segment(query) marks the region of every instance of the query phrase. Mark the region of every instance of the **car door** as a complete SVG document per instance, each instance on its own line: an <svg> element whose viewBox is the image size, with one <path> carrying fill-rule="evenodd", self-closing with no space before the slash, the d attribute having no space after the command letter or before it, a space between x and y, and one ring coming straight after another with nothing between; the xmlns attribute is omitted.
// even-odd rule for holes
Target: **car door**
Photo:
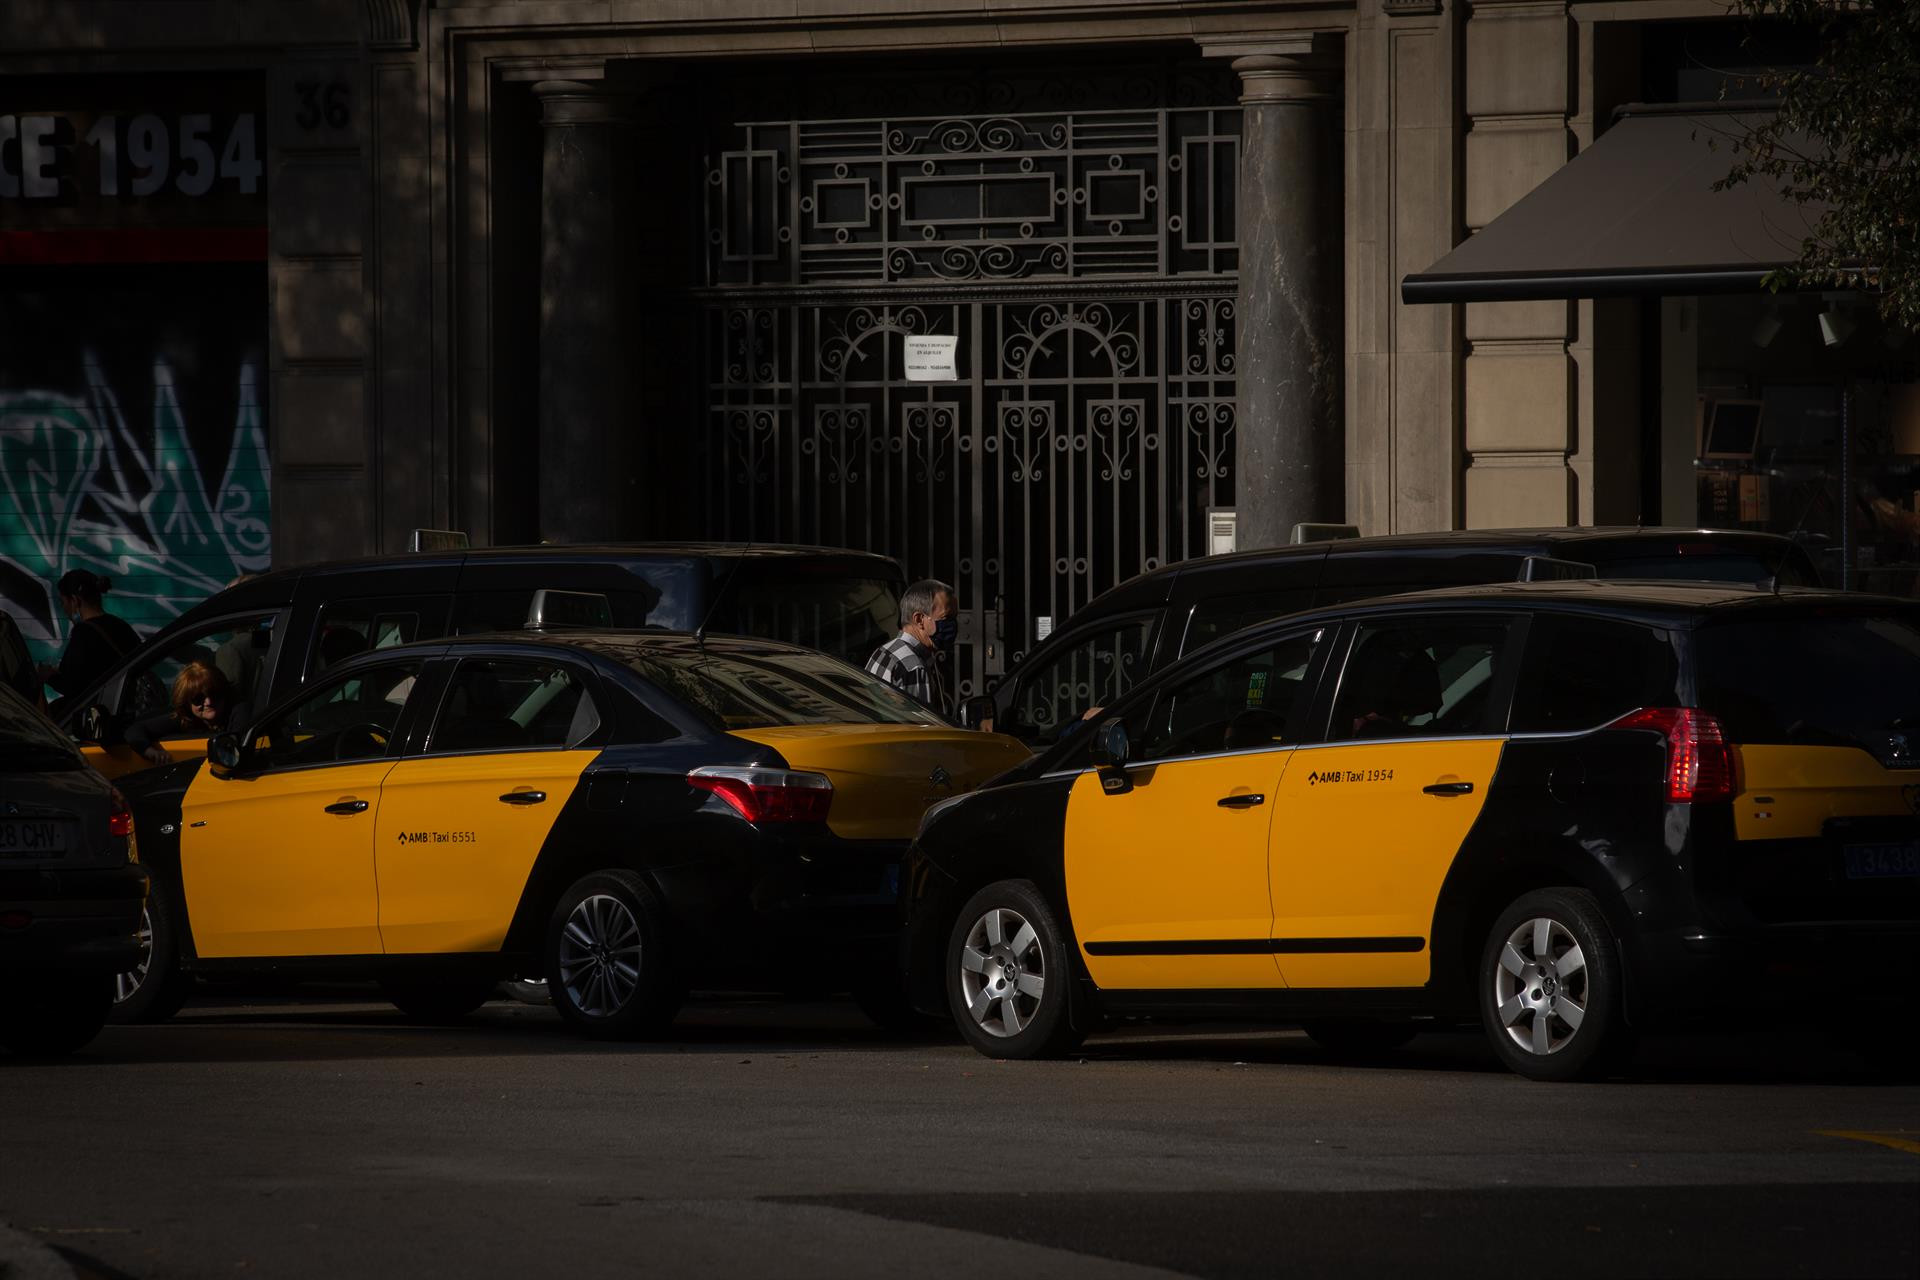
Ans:
<svg viewBox="0 0 1920 1280"><path fill-rule="evenodd" d="M1273 988L1284 984L1269 947L1271 916L1266 855L1273 804L1311 694L1326 631L1313 628L1261 640L1168 685L1135 727L1136 759L1126 770L1132 788L1114 795L1093 770L1076 779L1069 794L1065 830L1065 874L1070 917L1089 971L1100 986L1113 989Z"/></svg>
<svg viewBox="0 0 1920 1280"><path fill-rule="evenodd" d="M601 718L588 671L565 660L475 655L455 666L420 752L401 761L386 778L374 837L379 885L379 924L387 953L493 952L501 946L535 860L588 765L598 754Z"/></svg>
<svg viewBox="0 0 1920 1280"><path fill-rule="evenodd" d="M1452 860L1482 808L1500 759L1513 680L1515 620L1506 616L1451 615L1370 618L1351 625L1323 742L1298 749L1280 785L1270 858L1275 952L1290 987L1401 987L1425 984L1430 972L1429 944L1435 901Z"/></svg>
<svg viewBox="0 0 1920 1280"><path fill-rule="evenodd" d="M380 953L373 841L382 782L393 766L410 695L422 665L417 659L352 668L324 681L247 731L239 768L228 774L203 766L182 798L181 883L197 954L206 958L368 955Z"/></svg>

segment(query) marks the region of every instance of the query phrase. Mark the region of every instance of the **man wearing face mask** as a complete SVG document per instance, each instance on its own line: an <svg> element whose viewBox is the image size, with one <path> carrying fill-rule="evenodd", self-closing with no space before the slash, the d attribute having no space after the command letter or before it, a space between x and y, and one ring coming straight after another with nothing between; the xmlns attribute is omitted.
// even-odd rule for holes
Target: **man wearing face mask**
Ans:
<svg viewBox="0 0 1920 1280"><path fill-rule="evenodd" d="M952 717L953 709L947 674L941 667L951 652L958 630L953 589L943 582L927 578L910 585L900 599L901 632L878 648L866 664L866 671L891 684L942 716Z"/></svg>

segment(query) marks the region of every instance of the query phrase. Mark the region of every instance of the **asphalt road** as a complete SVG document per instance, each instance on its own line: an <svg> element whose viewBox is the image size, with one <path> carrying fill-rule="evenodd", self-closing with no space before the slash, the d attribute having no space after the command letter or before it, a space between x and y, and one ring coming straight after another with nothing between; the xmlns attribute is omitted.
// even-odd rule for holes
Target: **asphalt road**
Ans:
<svg viewBox="0 0 1920 1280"><path fill-rule="evenodd" d="M1445 1276L1920 1275L1920 1091L1803 1037L1654 1040L1628 1079L1583 1087L1532 1084L1503 1072L1474 1035L1427 1035L1376 1066L1335 1062L1295 1031L1133 1029L1095 1039L1079 1059L1030 1065L989 1061L957 1043L903 1044L871 1031L849 1005L708 1000L689 1008L670 1042L600 1046L568 1037L549 1010L498 1002L458 1028L412 1027L385 1005L341 998L202 1003L164 1027L109 1028L82 1057L53 1066L0 1058L0 1221L55 1247L85 1276L751 1275L793 1277L1191 1274L1218 1277L1419 1274Z"/></svg>

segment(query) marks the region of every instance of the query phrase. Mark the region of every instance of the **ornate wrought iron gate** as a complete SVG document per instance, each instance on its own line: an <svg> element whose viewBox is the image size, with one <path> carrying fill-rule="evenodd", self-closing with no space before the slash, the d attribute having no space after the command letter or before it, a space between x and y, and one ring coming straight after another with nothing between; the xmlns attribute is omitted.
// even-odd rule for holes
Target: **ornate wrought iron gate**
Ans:
<svg viewBox="0 0 1920 1280"><path fill-rule="evenodd" d="M1154 104L1134 109L1001 111L979 114L717 124L707 159L708 285L696 291L705 355L704 508L712 536L849 545L896 555L911 573L953 580L962 602L960 689L974 693L1028 650L1046 619L1058 624L1095 594L1144 569L1205 552L1205 509L1232 504L1235 248L1233 217L1240 120L1228 85L1166 73L1148 79ZM957 338L956 381L907 382L901 348L912 333Z"/></svg>

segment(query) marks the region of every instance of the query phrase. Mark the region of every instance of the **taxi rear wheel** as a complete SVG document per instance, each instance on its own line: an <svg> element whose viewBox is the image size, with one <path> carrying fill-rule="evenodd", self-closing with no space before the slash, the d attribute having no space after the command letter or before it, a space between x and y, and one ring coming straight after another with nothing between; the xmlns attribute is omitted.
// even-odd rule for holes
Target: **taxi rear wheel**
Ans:
<svg viewBox="0 0 1920 1280"><path fill-rule="evenodd" d="M669 1024L677 1010L682 993L673 962L664 911L654 893L640 876L628 870L607 870L585 875L560 896L550 917L545 955L547 986L553 1006L572 1027L591 1036L611 1038L644 1034Z"/></svg>
<svg viewBox="0 0 1920 1280"><path fill-rule="evenodd" d="M1040 1058L1062 1054L1080 1042L1084 1035L1074 1016L1074 982L1066 939L1046 899L1031 881L1005 880L988 886L971 897L958 916L948 946L948 997L954 1020L965 1039L984 1055L999 1058Z"/></svg>
<svg viewBox="0 0 1920 1280"><path fill-rule="evenodd" d="M181 968L172 891L165 883L155 879L142 912L139 929L140 947L136 967L116 976L110 1020L116 1023L156 1023L168 1020L184 1005L191 993L194 979Z"/></svg>
<svg viewBox="0 0 1920 1280"><path fill-rule="evenodd" d="M1622 1016L1622 976L1618 949L1595 898L1585 890L1561 888L1529 892L1510 905L1490 928L1477 976L1482 1023L1499 1057L1511 1070L1535 1080L1562 1081L1593 1077L1623 1064L1633 1042Z"/></svg>

